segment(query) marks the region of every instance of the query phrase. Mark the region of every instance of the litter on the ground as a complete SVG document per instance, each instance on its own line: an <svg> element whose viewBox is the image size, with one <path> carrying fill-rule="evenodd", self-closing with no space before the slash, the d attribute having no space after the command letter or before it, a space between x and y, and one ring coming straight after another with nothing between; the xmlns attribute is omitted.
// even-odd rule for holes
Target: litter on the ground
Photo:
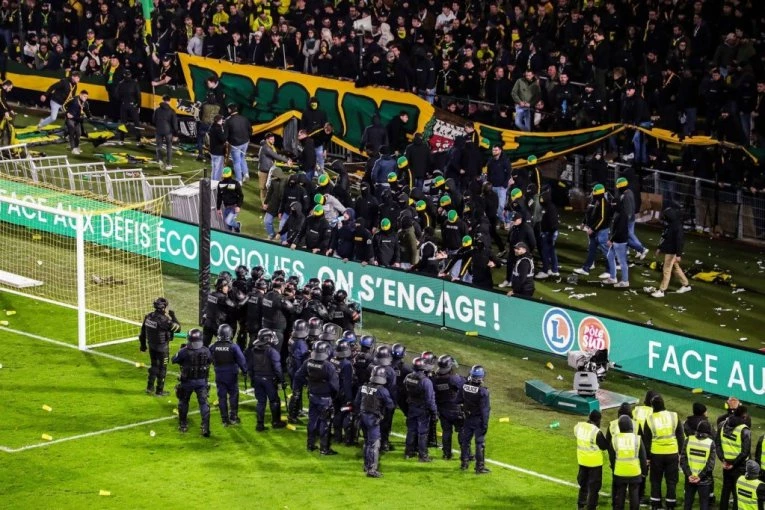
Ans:
<svg viewBox="0 0 765 510"><path fill-rule="evenodd" d="M745 289L743 288L737 288L731 292L733 293L731 294L736 294L740 293L745 292Z"/></svg>
<svg viewBox="0 0 765 510"><path fill-rule="evenodd" d="M560 381L564 380L563 376L561 375L559 375L555 378Z"/></svg>
<svg viewBox="0 0 765 510"><path fill-rule="evenodd" d="M729 312L733 310L729 308L728 308L717 307L713 309L716 312Z"/></svg>
<svg viewBox="0 0 765 510"><path fill-rule="evenodd" d="M739 338L739 341L744 342L748 340L748 337L743 337Z"/></svg>
<svg viewBox="0 0 765 510"><path fill-rule="evenodd" d="M547 362L545 366L549 369L552 370L554 369L554 365L550 362Z"/></svg>
<svg viewBox="0 0 765 510"><path fill-rule="evenodd" d="M573 294L569 295L569 299L575 299L580 300L588 297L597 296L597 293L585 293L583 294Z"/></svg>
<svg viewBox="0 0 765 510"><path fill-rule="evenodd" d="M526 357L523 357L522 360L527 360L530 358Z"/></svg>

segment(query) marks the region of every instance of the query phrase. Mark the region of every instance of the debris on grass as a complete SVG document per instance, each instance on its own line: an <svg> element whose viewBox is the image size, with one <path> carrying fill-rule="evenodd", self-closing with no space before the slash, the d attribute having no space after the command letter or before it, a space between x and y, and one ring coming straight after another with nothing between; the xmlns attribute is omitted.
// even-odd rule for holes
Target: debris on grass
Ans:
<svg viewBox="0 0 765 510"><path fill-rule="evenodd" d="M559 381L563 381L564 379L562 375L559 375L555 378Z"/></svg>
<svg viewBox="0 0 765 510"><path fill-rule="evenodd" d="M729 312L733 310L730 308L715 307L713 310L716 312Z"/></svg>
<svg viewBox="0 0 765 510"><path fill-rule="evenodd" d="M527 360L530 358L526 357L523 357L522 360Z"/></svg>
<svg viewBox="0 0 765 510"><path fill-rule="evenodd" d="M7 316L11 316L16 314L17 312L14 310L7 310L6 313Z"/></svg>
<svg viewBox="0 0 765 510"><path fill-rule="evenodd" d="M651 319L649 319L646 321L646 325L651 326L653 326L653 323Z"/></svg>
<svg viewBox="0 0 765 510"><path fill-rule="evenodd" d="M720 327L724 327L722 328L726 327L726 324L720 324Z"/></svg>
<svg viewBox="0 0 765 510"><path fill-rule="evenodd" d="M508 417L501 417L500 419L499 417L499 422L502 423L508 423L510 422L510 418Z"/></svg>
<svg viewBox="0 0 765 510"><path fill-rule="evenodd" d="M573 294L569 295L569 299L575 299L580 300L588 297L597 296L597 293L585 293L583 294Z"/></svg>
<svg viewBox="0 0 765 510"><path fill-rule="evenodd" d="M562 290L566 292L567 292L575 290L575 288L573 287L566 287Z"/></svg>
<svg viewBox="0 0 765 510"><path fill-rule="evenodd" d="M0 321L0 326L7 326L9 325L9 321L2 320L4 321Z"/></svg>
<svg viewBox="0 0 765 510"><path fill-rule="evenodd" d="M746 289L742 288L737 288L731 292L733 293L731 294L736 294L740 293L745 292Z"/></svg>
<svg viewBox="0 0 765 510"><path fill-rule="evenodd" d="M700 394L703 393L703 389L701 388L694 388L693 390L692 388L692 393L696 394Z"/></svg>
<svg viewBox="0 0 765 510"><path fill-rule="evenodd" d="M102 489L102 490L99 491L99 496L111 496L111 492Z"/></svg>
<svg viewBox="0 0 765 510"><path fill-rule="evenodd" d="M154 430L150 430L149 434L151 438L156 436L156 432Z"/></svg>
<svg viewBox="0 0 765 510"><path fill-rule="evenodd" d="M41 435L41 439L42 439L46 441L52 441L53 439L52 435L46 434L45 433Z"/></svg>
<svg viewBox="0 0 765 510"><path fill-rule="evenodd" d="M42 410L49 412L52 412L53 408L45 404L43 405L42 406Z"/></svg>
<svg viewBox="0 0 765 510"><path fill-rule="evenodd" d="M545 366L549 369L552 370L554 369L554 365L550 362L547 362Z"/></svg>
<svg viewBox="0 0 765 510"><path fill-rule="evenodd" d="M748 341L748 337L743 337L739 338L739 341L742 342Z"/></svg>

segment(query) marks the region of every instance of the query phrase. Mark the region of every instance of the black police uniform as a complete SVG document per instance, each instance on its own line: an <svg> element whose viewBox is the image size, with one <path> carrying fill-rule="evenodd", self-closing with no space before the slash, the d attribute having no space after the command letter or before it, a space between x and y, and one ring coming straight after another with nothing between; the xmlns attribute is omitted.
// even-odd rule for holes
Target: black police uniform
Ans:
<svg viewBox="0 0 765 510"><path fill-rule="evenodd" d="M364 464L365 472L377 472L381 437L380 425L385 413L395 409L395 404L386 388L380 384L368 383L361 387L353 406L359 410L360 420L365 435L364 452Z"/></svg>
<svg viewBox="0 0 765 510"><path fill-rule="evenodd" d="M210 415L210 409L208 401L208 382L209 368L212 358L209 349L200 341L191 341L189 345L182 348L173 358L172 362L181 366L181 377L180 382L176 387L176 395L178 399L179 427L184 433L187 429L187 419L189 407L189 401L192 394L196 393L202 420L202 434L207 437L210 433L209 425Z"/></svg>
<svg viewBox="0 0 765 510"><path fill-rule="evenodd" d="M327 454L333 453L330 447L330 426L332 415L332 397L339 392L339 378L333 365L327 360L322 361L309 358L296 373L295 384L296 391L300 391L307 383L309 391L309 413L307 447L310 452L316 449L315 443L317 434L319 436L321 452Z"/></svg>
<svg viewBox="0 0 765 510"><path fill-rule="evenodd" d="M459 405L457 403L457 395L459 390L465 383L465 379L458 374L450 373L446 374L438 374L433 378L433 382L435 393L435 397L442 429L442 444L443 458L448 460L452 458L452 440L453 432L456 431L459 437L464 421L464 417Z"/></svg>
<svg viewBox="0 0 765 510"><path fill-rule="evenodd" d="M139 337L141 351L145 352L147 348L147 341L150 357L150 366L148 370L148 378L146 392L151 393L155 391L155 380L156 382L156 395L165 395L164 387L169 356L169 343L173 338L174 333L180 331L181 327L172 311L166 313L156 310L145 316Z"/></svg>
<svg viewBox="0 0 765 510"><path fill-rule="evenodd" d="M476 450L475 455L477 472L483 470L485 465L485 437L489 423L490 405L489 390L478 383L469 380L458 390L457 403L461 404L465 419L460 438L462 469L467 469L469 463L471 440L475 437Z"/></svg>
<svg viewBox="0 0 765 510"><path fill-rule="evenodd" d="M213 337L217 334L218 327L222 324L228 324L228 313L233 309L233 304L229 299L227 295L219 291L215 291L208 294L204 317L203 328L203 343L205 347L210 345Z"/></svg>
<svg viewBox="0 0 765 510"><path fill-rule="evenodd" d="M279 291L271 290L264 295L261 301L261 309L262 323L263 327L273 330L276 334L278 339L278 345L273 347L280 353L284 339L284 333L287 328L287 314L291 312L293 308L292 303L285 299Z"/></svg>
<svg viewBox="0 0 765 510"><path fill-rule="evenodd" d="M244 356L239 346L228 339L221 339L209 346L215 371L218 402L222 420L225 425L239 422L238 413L239 396L238 377L239 372L246 373L247 368Z"/></svg>

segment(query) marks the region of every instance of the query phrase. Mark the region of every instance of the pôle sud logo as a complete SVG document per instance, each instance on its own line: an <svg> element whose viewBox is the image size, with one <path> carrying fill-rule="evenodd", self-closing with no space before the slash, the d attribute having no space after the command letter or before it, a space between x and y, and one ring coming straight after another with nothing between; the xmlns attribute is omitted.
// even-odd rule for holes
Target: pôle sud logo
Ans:
<svg viewBox="0 0 765 510"><path fill-rule="evenodd" d="M580 321L578 329L578 341L580 350L588 352L594 352L598 350L610 348L610 336L608 330L600 319L589 315Z"/></svg>

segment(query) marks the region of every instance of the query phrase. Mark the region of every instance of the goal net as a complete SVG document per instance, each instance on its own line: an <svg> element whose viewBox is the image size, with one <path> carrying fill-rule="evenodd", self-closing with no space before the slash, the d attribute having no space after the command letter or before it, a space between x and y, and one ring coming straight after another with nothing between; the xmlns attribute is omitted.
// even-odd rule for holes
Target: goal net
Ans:
<svg viewBox="0 0 765 510"><path fill-rule="evenodd" d="M162 276L157 235L160 224L161 201L130 205L109 203L102 197L73 194L24 182L0 179L0 289L0 294L5 296L0 327L22 329L27 333L51 336L63 341L74 342L83 350L95 347L134 340L139 332L140 322L154 300L163 294Z"/></svg>

